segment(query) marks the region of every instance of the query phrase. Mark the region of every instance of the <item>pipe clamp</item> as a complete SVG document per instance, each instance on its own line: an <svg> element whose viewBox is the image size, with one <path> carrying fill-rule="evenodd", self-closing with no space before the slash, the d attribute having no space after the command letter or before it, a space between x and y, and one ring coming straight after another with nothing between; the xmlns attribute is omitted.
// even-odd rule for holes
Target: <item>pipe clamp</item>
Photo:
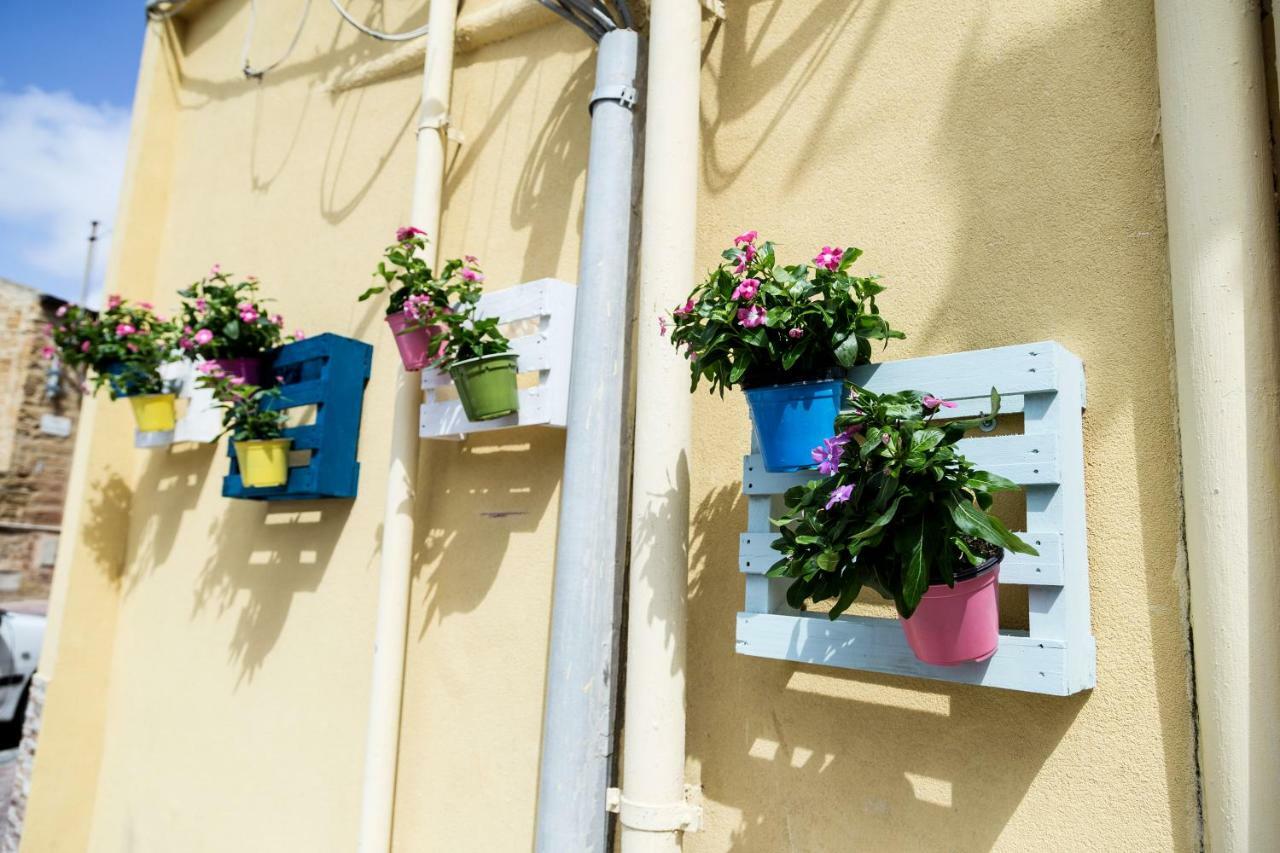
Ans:
<svg viewBox="0 0 1280 853"><path fill-rule="evenodd" d="M685 785L685 800L678 803L657 804L641 803L627 799L618 788L609 788L607 794L607 810L619 814L619 821L629 829L652 832L695 832L701 829L702 809L700 805L701 791L699 786Z"/></svg>
<svg viewBox="0 0 1280 853"><path fill-rule="evenodd" d="M597 102L604 100L616 101L625 108L634 109L638 99L638 90L633 86L621 84L603 84L598 86L593 90L590 101L590 106L593 111Z"/></svg>

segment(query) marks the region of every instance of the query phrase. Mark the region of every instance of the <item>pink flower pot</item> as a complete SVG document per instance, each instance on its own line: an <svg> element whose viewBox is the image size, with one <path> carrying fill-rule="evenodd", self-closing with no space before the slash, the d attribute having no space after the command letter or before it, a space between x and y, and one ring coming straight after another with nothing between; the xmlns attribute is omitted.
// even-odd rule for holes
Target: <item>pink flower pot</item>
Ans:
<svg viewBox="0 0 1280 853"><path fill-rule="evenodd" d="M404 331L411 321L403 311L387 315L386 320L393 334L401 358L406 371L420 371L439 358L444 353L445 343L443 339L433 353L430 346L432 337L443 332L443 327L436 325Z"/></svg>
<svg viewBox="0 0 1280 853"><path fill-rule="evenodd" d="M930 585L910 619L900 619L908 644L917 658L926 663L946 666L985 660L994 654L998 645L998 576L1000 564L998 557L975 576L957 580L953 589L944 584Z"/></svg>
<svg viewBox="0 0 1280 853"><path fill-rule="evenodd" d="M242 357L236 358L212 359L212 363L218 366L227 377L241 377L247 384L259 387L264 387L270 383L266 382L266 371L262 357Z"/></svg>

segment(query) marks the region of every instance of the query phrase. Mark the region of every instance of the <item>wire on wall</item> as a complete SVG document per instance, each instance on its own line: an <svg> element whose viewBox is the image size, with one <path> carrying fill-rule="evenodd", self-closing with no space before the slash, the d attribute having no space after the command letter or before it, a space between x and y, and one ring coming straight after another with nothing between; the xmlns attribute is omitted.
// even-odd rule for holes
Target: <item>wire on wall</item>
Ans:
<svg viewBox="0 0 1280 853"><path fill-rule="evenodd" d="M415 29L402 33L387 33L372 29L360 23L351 16L342 5L339 0L331 0L332 5L346 22L364 34L379 40L396 42L413 40L427 34L429 26L425 24Z"/></svg>
<svg viewBox="0 0 1280 853"><path fill-rule="evenodd" d="M298 44L309 12L311 0L305 0L303 10L291 41L284 53L275 61L259 68L252 67L249 58L249 52L252 41L256 16L256 0L250 0L249 6L250 10L249 21L243 44L241 58L241 64L244 76L248 78L261 80L266 73L276 68L290 56Z"/></svg>

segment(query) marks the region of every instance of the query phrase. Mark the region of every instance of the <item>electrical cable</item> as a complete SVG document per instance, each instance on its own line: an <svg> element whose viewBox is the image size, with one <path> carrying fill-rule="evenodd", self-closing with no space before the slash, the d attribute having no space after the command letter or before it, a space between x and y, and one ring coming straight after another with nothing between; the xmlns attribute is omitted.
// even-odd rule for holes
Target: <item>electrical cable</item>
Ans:
<svg viewBox="0 0 1280 853"><path fill-rule="evenodd" d="M331 0L332 4L346 22L364 34L379 40L396 42L413 40L427 34L429 26L425 24L413 30L402 33L386 33L366 27L353 18L345 9L338 0Z"/></svg>
<svg viewBox="0 0 1280 853"><path fill-rule="evenodd" d="M300 39L309 11L311 0L305 0L302 14L292 39L286 50L276 61L260 68L253 68L250 63L248 55L252 40L256 16L256 0L250 0L249 5L250 9L249 20L242 48L241 63L244 76L248 78L261 80L267 72L271 71L287 59L296 47Z"/></svg>
<svg viewBox="0 0 1280 853"><path fill-rule="evenodd" d="M158 21L166 20L178 14L188 0L150 0L145 8L148 19Z"/></svg>
<svg viewBox="0 0 1280 853"><path fill-rule="evenodd" d="M600 36L598 31L589 27L574 15L567 11L561 6L551 0L537 0L540 4L586 34L594 41L599 42Z"/></svg>
<svg viewBox="0 0 1280 853"><path fill-rule="evenodd" d="M635 29L635 21L632 13L629 7L627 0L613 0L614 4L617 8L622 18L622 26L626 29Z"/></svg>
<svg viewBox="0 0 1280 853"><path fill-rule="evenodd" d="M607 32L617 29L617 25L611 17L600 10L596 4L590 3L585 0L559 0L562 6L567 4L589 19L593 19Z"/></svg>

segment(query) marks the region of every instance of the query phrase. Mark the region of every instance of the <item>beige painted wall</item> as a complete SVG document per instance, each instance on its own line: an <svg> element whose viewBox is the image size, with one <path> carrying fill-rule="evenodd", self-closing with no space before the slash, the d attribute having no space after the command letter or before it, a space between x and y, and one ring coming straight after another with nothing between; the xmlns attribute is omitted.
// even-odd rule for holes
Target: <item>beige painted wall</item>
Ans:
<svg viewBox="0 0 1280 853"><path fill-rule="evenodd" d="M689 771L705 790L706 830L686 840L688 850L1192 849L1198 844L1180 526L1151 7L1145 4L972 2L942 11L929 2L740 0L707 36L699 263L710 266L727 238L754 226L802 259L824 242L856 243L891 286L882 306L912 337L887 353L892 358L1055 338L1086 359L1089 384L1086 445L1098 690L1065 700L737 657L732 628L743 592L734 551L746 516L738 478L749 427L740 395L696 400L689 660ZM224 0L203 5L169 58L154 49L146 62L170 90L151 104L173 145L154 149L168 168L129 227L136 265L117 267L116 287L164 296L214 263L260 276L294 326L358 336L377 346L360 443L361 495L355 502L266 506L222 500L223 447L147 454L95 439L85 464L130 464L128 538L119 590L66 617L64 635L119 607L97 632L111 651L104 713L71 708L69 695L95 695L92 677L64 651L51 700L26 850L71 828L91 851L349 850L355 836L394 351L375 309L353 303L390 232L408 216L417 82L412 75L334 96L322 84L340 70L384 52L315 8L294 58L260 84L239 79L236 67L248 4ZM532 834L562 434L532 428L425 447L396 819L397 851L525 850ZM557 24L459 57L454 122L467 140L450 159L442 240L445 255L479 254L495 288L543 276L575 278L592 59L585 39ZM52 793L72 765L67 743L101 759L93 807ZM260 3L255 59L272 57L289 39L296 9ZM88 587L95 559L81 550L69 566L71 595ZM82 501L101 500L89 476Z"/></svg>

